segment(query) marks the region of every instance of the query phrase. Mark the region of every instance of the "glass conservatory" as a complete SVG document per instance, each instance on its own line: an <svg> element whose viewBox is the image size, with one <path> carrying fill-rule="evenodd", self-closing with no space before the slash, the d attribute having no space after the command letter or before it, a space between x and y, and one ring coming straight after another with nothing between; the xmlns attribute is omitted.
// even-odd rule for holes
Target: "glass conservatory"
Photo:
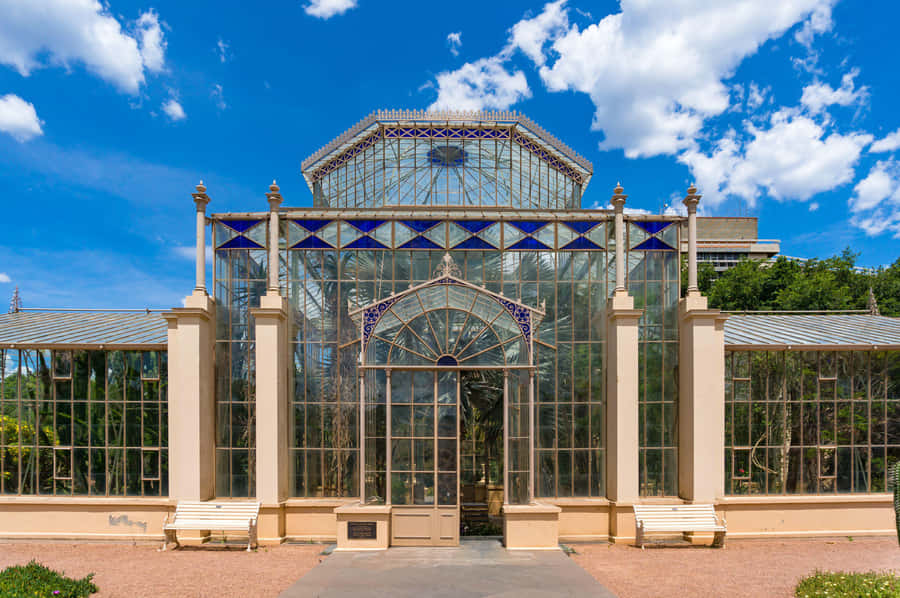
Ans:
<svg viewBox="0 0 900 598"><path fill-rule="evenodd" d="M254 501L260 504L259 541L336 540L340 549L453 545L466 535L499 535L508 548L550 548L562 540L634 539L633 504L711 503L728 517L728 534L747 536L888 533L892 524L886 472L900 457L900 321L875 315L811 316L726 315L709 307L697 287L697 189L687 189L686 216L626 214L622 185L615 186L608 210L580 208L592 172L590 163L532 121L513 112L445 113L379 110L304 160L301 169L312 196L289 208L274 181L266 194L269 210L206 215L211 198L202 182L193 194L197 229L196 286L182 306L162 313L15 312L0 318L0 537L162 538L162 521L179 501ZM208 230L214 258L211 286L207 287Z"/></svg>

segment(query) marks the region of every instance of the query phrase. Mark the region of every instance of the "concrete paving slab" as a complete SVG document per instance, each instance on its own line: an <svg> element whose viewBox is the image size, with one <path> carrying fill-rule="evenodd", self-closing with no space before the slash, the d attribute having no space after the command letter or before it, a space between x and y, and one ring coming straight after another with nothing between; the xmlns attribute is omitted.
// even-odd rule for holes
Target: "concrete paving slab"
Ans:
<svg viewBox="0 0 900 598"><path fill-rule="evenodd" d="M281 594L279 598L354 598L365 597L418 598L425 596L439 598L465 596L484 598L547 598L582 597L614 598L616 597L561 551L507 551L497 540L465 540L457 547L391 548L387 551L371 552L336 552Z"/></svg>

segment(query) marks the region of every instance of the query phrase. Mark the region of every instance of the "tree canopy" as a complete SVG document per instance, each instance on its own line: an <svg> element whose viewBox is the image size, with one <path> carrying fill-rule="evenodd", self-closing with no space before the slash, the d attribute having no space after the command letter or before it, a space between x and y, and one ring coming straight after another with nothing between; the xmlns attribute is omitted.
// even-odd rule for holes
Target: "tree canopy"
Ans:
<svg viewBox="0 0 900 598"><path fill-rule="evenodd" d="M718 275L708 263L700 263L698 271L698 285L702 293L709 298L710 307L729 311L758 310L867 310L870 287L875 296L881 315L900 317L900 257L892 265L868 272L855 269L857 255L848 248L838 255L824 259L811 259L805 262L779 257L774 261L743 260L737 266ZM687 281L685 272L681 280Z"/></svg>

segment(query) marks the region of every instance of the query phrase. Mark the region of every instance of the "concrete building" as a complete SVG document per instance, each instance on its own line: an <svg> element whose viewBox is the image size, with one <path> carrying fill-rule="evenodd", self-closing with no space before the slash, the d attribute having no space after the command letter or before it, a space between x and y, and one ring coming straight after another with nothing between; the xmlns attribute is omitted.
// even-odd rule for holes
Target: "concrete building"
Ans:
<svg viewBox="0 0 900 598"><path fill-rule="evenodd" d="M710 219L697 219L698 190L686 190L687 217L626 215L624 188L615 186L609 211L580 209L581 197L593 173L591 164L533 122L513 112L441 113L382 111L371 115L314 154L301 165L313 196L313 208L288 208L276 183L267 190L268 209L206 214L212 197L201 183L193 194L197 234L196 286L182 306L165 313L19 312L0 317L0 538L162 539L162 521L179 500L254 499L261 503L259 541L337 540L341 548L456 544L461 534L502 534L509 548L556 546L558 541L634 539L633 504L715 503L733 537L890 534L893 514L885 485L888 465L900 459L900 321L876 316L733 316L711 309L696 287L698 252ZM208 229L215 257L211 287L204 276ZM689 261L687 294L681 295L681 253ZM360 523L375 537L354 538ZM752 224L733 218L736 231Z"/></svg>

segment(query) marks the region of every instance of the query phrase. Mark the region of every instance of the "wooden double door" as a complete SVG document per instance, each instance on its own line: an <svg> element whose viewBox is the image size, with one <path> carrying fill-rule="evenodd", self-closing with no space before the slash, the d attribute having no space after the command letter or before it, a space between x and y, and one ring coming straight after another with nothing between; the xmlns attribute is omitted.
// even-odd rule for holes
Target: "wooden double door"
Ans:
<svg viewBox="0 0 900 598"><path fill-rule="evenodd" d="M389 503L391 507L391 546L454 546L459 544L460 516L459 465L460 377L458 369L440 370L393 370L389 378L388 421Z"/></svg>

